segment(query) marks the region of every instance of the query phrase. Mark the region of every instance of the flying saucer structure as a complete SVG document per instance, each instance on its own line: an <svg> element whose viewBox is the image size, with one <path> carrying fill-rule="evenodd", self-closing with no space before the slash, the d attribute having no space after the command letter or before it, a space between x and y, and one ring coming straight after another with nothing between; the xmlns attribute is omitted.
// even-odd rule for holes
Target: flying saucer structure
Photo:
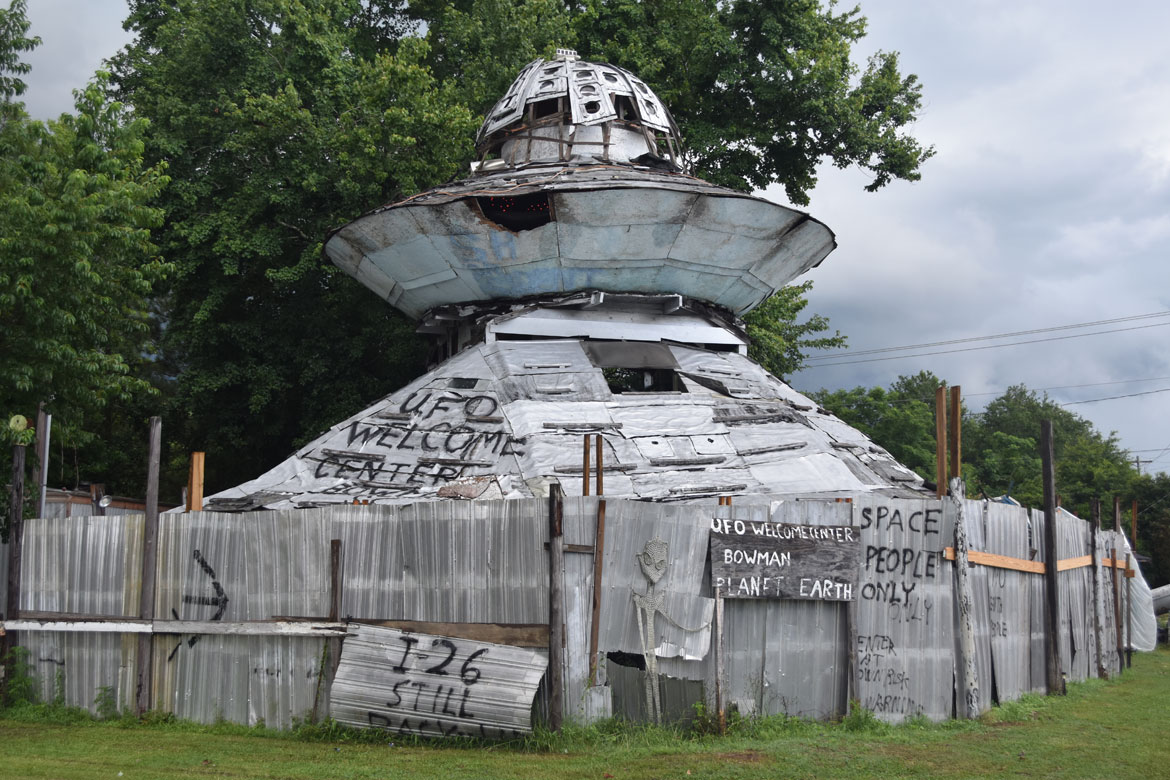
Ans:
<svg viewBox="0 0 1170 780"><path fill-rule="evenodd" d="M620 67L583 61L564 50L555 59L528 64L482 124L469 177L375 210L332 233L325 245L326 256L380 297L419 322L419 331L434 337L437 364L430 372L344 422L261 477L207 499L209 510L305 507L358 500L376 502L540 496L556 481L571 495L581 491L582 435L602 436L606 495L680 502L724 494L774 498L855 494L858 490L917 495L922 481L875 444L749 360L740 317L835 249L833 232L804 212L707 183L684 172L682 140L669 111L645 83Z"/></svg>

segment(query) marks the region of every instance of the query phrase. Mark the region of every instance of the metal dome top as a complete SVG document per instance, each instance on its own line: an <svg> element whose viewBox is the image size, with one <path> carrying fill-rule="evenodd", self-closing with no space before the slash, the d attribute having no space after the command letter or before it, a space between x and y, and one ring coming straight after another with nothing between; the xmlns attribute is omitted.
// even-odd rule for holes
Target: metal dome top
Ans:
<svg viewBox="0 0 1170 780"><path fill-rule="evenodd" d="M646 154L669 162L676 169L681 155L681 137L668 109L644 82L631 73L614 65L581 61L573 50L558 49L555 60L537 59L524 67L503 98L492 108L476 136L476 149L481 161L503 160L485 169L536 162L600 160L626 162Z"/></svg>

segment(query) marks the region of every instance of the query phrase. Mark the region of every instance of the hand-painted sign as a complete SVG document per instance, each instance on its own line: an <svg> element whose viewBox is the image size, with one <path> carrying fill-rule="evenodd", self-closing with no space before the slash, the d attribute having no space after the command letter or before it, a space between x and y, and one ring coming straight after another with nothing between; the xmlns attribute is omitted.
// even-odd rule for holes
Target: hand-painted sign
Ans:
<svg viewBox="0 0 1170 780"><path fill-rule="evenodd" d="M725 598L778 598L835 601L852 601L856 596L860 556L860 535L857 528L849 526L816 526L720 519L713 520L709 546L713 587L721 589Z"/></svg>
<svg viewBox="0 0 1170 780"><path fill-rule="evenodd" d="M547 665L547 658L536 650L463 639L428 635L375 626L351 625L331 690L330 716L336 721L353 726L380 728L397 733L494 738L518 736L531 731L531 708L537 687Z"/></svg>

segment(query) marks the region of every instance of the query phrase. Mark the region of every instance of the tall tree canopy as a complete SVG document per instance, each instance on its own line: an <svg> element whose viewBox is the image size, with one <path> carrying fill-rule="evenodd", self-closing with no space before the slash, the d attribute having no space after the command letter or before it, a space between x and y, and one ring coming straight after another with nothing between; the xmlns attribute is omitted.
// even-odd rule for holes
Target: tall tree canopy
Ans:
<svg viewBox="0 0 1170 780"><path fill-rule="evenodd" d="M161 223L162 213L154 204L166 182L162 166L143 163L145 119L130 119L121 105L108 99L104 74L76 93L76 111L49 122L33 121L15 99L25 88L18 75L28 72L18 55L38 42L26 36L25 3L16 1L0 14L0 356L0 413L32 415L42 400L56 417L56 440L84 445L101 417L121 401L155 392L140 370L153 349L149 298L154 284L167 272L149 232Z"/></svg>
<svg viewBox="0 0 1170 780"><path fill-rule="evenodd" d="M131 0L127 26L135 40L113 60L116 95L152 124L145 146L148 163L166 165L173 182L161 198L166 220L156 239L174 270L160 303L166 319L163 365L171 381L167 431L186 449L208 450L208 488L218 489L257 473L327 426L418 373L423 355L409 323L320 258L320 247L328 231L372 208L456 176L472 157L471 140L481 115L503 92L523 64L562 45L638 72L672 106L691 147L695 173L742 190L779 182L796 203L806 203L821 159L871 170L874 189L894 178L914 179L929 153L903 132L919 108L917 79L899 75L895 56L881 55L862 71L849 62L850 47L864 34L864 20L856 9L842 13L807 0L785 4L680 0L662 2L539 0ZM804 302L800 288L766 305L749 324L761 341L756 351L777 371L791 371L809 344L831 345L822 317L795 323Z"/></svg>

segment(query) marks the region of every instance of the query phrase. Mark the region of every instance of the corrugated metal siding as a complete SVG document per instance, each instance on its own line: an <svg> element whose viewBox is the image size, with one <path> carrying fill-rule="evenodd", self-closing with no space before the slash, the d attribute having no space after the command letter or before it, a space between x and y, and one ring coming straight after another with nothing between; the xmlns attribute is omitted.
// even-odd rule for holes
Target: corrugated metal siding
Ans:
<svg viewBox="0 0 1170 780"><path fill-rule="evenodd" d="M991 708L993 701L990 603L988 585L992 570L982 565L968 568L972 588L973 604L972 618L974 627L979 711L984 712ZM987 550L985 521L982 501L964 500L963 507L969 550ZM948 511L955 511L956 505L952 500L945 503ZM956 630L956 645L955 658L959 658L959 636Z"/></svg>
<svg viewBox="0 0 1170 780"><path fill-rule="evenodd" d="M953 565L943 558L942 549L953 544L953 517L938 500L913 501L864 496L853 500L864 549L857 612L857 664L859 672L858 697L862 705L884 719L895 723L919 713L937 721L949 717L952 710L955 638L952 603ZM911 530L910 517L916 517L919 531ZM926 522L925 513L929 511L934 522ZM900 524L890 522L898 512Z"/></svg>
<svg viewBox="0 0 1170 780"><path fill-rule="evenodd" d="M847 701L848 605L844 603L784 600L751 600L729 599L724 604L727 689L726 697L744 713L779 714L826 719L843 715ZM771 513L767 507L734 507L727 516L745 521L787 523L809 525L852 525L852 505L846 502L792 501L781 503Z"/></svg>
<svg viewBox="0 0 1170 780"><path fill-rule="evenodd" d="M990 645L995 686L1000 701L1014 700L1030 689L1032 589L1042 589L1042 576L1025 572L996 568L987 571L985 578L989 609ZM1026 515L1019 508L996 502L985 502L983 509L985 528L985 550L990 553L1027 560L1029 556L1028 528ZM990 681L981 681L982 685L990 687Z"/></svg>
<svg viewBox="0 0 1170 780"><path fill-rule="evenodd" d="M635 556L655 536L669 545L669 568L656 588L668 595L655 625L665 711L684 715L703 694L698 681L713 679L712 608L707 542L712 517L860 527L863 567L854 604L728 599L725 612L726 700L745 713L784 713L824 718L842 714L850 683L847 654L857 652L857 699L888 721L919 713L938 719L951 714L955 649L952 565L941 557L941 548L954 544L952 502L899 500L867 495L852 502L786 501L774 505L657 504L608 499L599 652L641 655L632 597L648 588ZM329 540L342 539L342 615L376 619L543 624L548 616L547 500L463 501L398 506L348 506L232 515L191 513L161 517L156 615L161 619L245 621L287 616L324 618L329 611ZM158 635L153 639L155 707L200 721L227 720L287 727L297 718L328 711L328 692L320 679L327 639L294 637ZM31 520L26 525L22 609L136 616L143 523L141 515ZM973 566L981 696L1009 700L1026 690L1044 690L1043 578L1039 575ZM566 699L568 716L585 718L612 711L636 718L644 691L639 670L624 667L605 683L613 664L602 663L598 688L587 688L597 497L565 499L565 543L582 547L565 555ZM92 707L99 688L112 687L122 708L132 703L136 647L135 635L24 631L19 639L33 654L45 699L62 693L69 704ZM965 502L970 547L1019 558L1042 557L1043 514L1004 505ZM1062 664L1072 680L1095 674L1089 566L1062 572ZM1118 668L1111 572L1101 566L1104 648L1109 669ZM1075 517L1060 515L1061 559L1088 554L1087 524ZM1125 550L1120 534L1101 534L1100 551Z"/></svg>
<svg viewBox="0 0 1170 780"><path fill-rule="evenodd" d="M481 642L450 639L371 626L352 625L344 644L333 687L330 714L336 721L353 726L382 728L397 733L419 733L436 736L512 737L531 731L533 700L547 664L547 655L535 650Z"/></svg>
<svg viewBox="0 0 1170 780"><path fill-rule="evenodd" d="M138 615L138 586L141 576L142 515L32 519L25 521L22 573L21 610L54 611L120 616ZM35 675L40 679L42 700L54 700L64 696L66 703L92 709L100 688L111 688L120 707L129 706L134 694L135 639L112 634L73 634L58 632L22 632L20 641L29 651Z"/></svg>

